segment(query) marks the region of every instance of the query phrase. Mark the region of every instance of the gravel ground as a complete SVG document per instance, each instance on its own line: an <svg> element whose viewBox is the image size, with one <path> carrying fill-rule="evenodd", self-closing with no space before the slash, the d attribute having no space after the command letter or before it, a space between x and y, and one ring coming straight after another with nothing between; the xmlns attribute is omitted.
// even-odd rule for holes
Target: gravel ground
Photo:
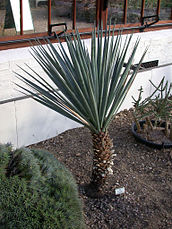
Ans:
<svg viewBox="0 0 172 229"><path fill-rule="evenodd" d="M59 161L65 164L68 169L72 172L78 184L80 197L83 203L83 208L86 224L88 229L92 228L97 229L140 229L144 228L151 229L172 229L172 170L172 150L158 150L152 149L137 142L132 135L131 130L132 117L130 111L124 110L118 114L111 124L109 129L110 135L113 140L115 153L114 164L113 168L114 174L109 179L109 189L105 196L99 199L93 199L86 196L83 187L84 185L89 183L91 173L92 161L91 137L89 131L85 128L78 128L67 131L54 138L41 142L30 147L47 149L55 155ZM115 195L115 189L125 187L125 193L121 195Z"/></svg>

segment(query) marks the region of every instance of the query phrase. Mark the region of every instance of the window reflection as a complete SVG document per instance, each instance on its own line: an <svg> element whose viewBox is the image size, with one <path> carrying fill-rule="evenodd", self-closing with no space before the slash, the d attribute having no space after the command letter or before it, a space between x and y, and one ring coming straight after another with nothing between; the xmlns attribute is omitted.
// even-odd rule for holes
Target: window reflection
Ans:
<svg viewBox="0 0 172 229"><path fill-rule="evenodd" d="M72 16L73 8L73 0L52 0L51 7L51 24L67 23L67 29L72 29L72 22L73 14ZM59 27L54 27L56 31L57 30L63 30L64 28L64 26L57 26Z"/></svg>
<svg viewBox="0 0 172 229"><path fill-rule="evenodd" d="M42 32L46 32L48 28L48 0L29 0L30 2L31 13L34 27L34 31L33 32L37 33ZM24 32L27 33L29 32Z"/></svg>
<svg viewBox="0 0 172 229"><path fill-rule="evenodd" d="M23 0L23 30L24 34L27 34L41 32L46 32L48 27L48 0ZM0 3L0 36L9 36L16 35L20 34L20 0L1 0Z"/></svg>
<svg viewBox="0 0 172 229"><path fill-rule="evenodd" d="M157 7L158 1L156 0L151 1L153 0L147 0L145 1L144 16L152 16L157 14Z"/></svg>
<svg viewBox="0 0 172 229"><path fill-rule="evenodd" d="M139 0L128 0L128 4L127 17L127 23L139 23L140 21L141 4L141 2L143 1Z"/></svg>
<svg viewBox="0 0 172 229"><path fill-rule="evenodd" d="M172 18L172 1L170 0L162 0L161 3L160 16L160 20L171 20Z"/></svg>
<svg viewBox="0 0 172 229"><path fill-rule="evenodd" d="M114 24L122 24L123 22L123 13L124 5L124 1L116 0L110 0L108 4L108 21L111 20L111 23Z"/></svg>
<svg viewBox="0 0 172 229"><path fill-rule="evenodd" d="M96 20L96 0L77 0L76 3L76 27L79 28L86 28L93 27L94 23Z"/></svg>
<svg viewBox="0 0 172 229"><path fill-rule="evenodd" d="M9 0L1 0L0 3L0 36L13 35L17 34L16 33L14 20L11 7L10 2Z"/></svg>
<svg viewBox="0 0 172 229"><path fill-rule="evenodd" d="M23 30L24 34L29 34L43 32L47 32L48 28L48 0L23 0ZM0 0L0 36L12 36L20 33L20 0ZM66 23L68 30L73 29L73 4L74 0L51 0L51 24ZM96 19L96 0L76 0L76 28L88 28L93 26ZM108 23L111 18L112 24L124 24L124 1L118 0L108 0ZM141 10L142 0L128 0L127 11L127 19L126 23L138 23L140 20L140 14ZM172 0L161 0L160 20L168 20L172 19ZM158 0L145 0L144 15L145 17L155 15L157 14L157 8ZM60 31L64 29L64 26L57 26L53 28L53 31ZM145 19L149 21L153 19Z"/></svg>

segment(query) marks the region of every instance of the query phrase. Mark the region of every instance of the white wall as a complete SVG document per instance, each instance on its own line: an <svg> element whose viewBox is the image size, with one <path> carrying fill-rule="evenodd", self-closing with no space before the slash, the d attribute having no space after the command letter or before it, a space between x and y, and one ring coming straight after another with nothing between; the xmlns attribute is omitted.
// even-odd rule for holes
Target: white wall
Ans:
<svg viewBox="0 0 172 229"><path fill-rule="evenodd" d="M0 104L0 143L11 142L15 147L19 147L23 145L27 145L41 141L55 136L67 129L77 127L77 124L37 103L31 99L25 99L17 101L4 102L9 99L14 99L22 95L17 90L14 82L18 82L14 75L14 71L20 73L21 71L17 65L24 66L25 68L25 63L28 64L42 75L45 75L41 68L37 64L30 54L28 48L17 49L0 51L0 103L5 102ZM172 30L162 30L160 31L134 34L134 41L139 35L141 38L141 42L134 62L137 63L142 53L146 46L150 47L144 61L159 60L159 65L169 64L172 63ZM172 65L164 67L155 69L150 71L142 72L138 74L134 83L128 94L127 98L122 105L121 109L132 107L132 102L131 95L137 97L139 88L142 85L145 90L145 96L149 94L152 89L149 82L149 78L155 82L159 82L164 75L167 79L172 82ZM86 44L90 47L90 40L85 40Z"/></svg>

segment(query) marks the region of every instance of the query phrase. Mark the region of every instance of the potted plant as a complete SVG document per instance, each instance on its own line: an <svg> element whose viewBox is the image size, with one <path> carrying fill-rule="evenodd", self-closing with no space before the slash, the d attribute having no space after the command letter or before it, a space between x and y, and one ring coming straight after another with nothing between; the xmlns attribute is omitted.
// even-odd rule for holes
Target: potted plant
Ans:
<svg viewBox="0 0 172 229"><path fill-rule="evenodd" d="M143 88L141 87L139 90L139 94L138 99L134 99L134 109L133 114L134 122L132 126L132 131L136 139L145 144L154 148L168 148L172 147L172 101L170 97L171 95L172 84L169 84L167 80L165 83L165 78L164 76L157 87L151 80L150 82L154 88L154 90L152 94L143 100L142 99Z"/></svg>

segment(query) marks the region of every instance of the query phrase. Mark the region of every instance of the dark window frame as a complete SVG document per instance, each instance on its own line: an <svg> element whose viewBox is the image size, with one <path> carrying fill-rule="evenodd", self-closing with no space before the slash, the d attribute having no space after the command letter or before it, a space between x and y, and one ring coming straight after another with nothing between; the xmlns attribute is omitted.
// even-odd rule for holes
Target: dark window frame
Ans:
<svg viewBox="0 0 172 229"><path fill-rule="evenodd" d="M23 29L23 0L20 0L20 35L0 37L0 50L3 50L13 48L17 48L21 47L30 46L30 44L28 41L38 37L41 41L45 37L49 37L52 41L53 42L57 42L57 39L51 35L51 0L48 0L48 25L47 32L39 33L28 34L24 34ZM128 0L124 0L123 17L123 24L115 25L116 30L121 27L123 28L124 33L149 31L154 30L167 29L172 28L172 7L171 10L171 20L159 21L155 24L152 26L144 26L143 21L144 16L145 0L142 0L141 6L140 17L140 21L139 23L131 24L127 23L127 14ZM108 10L107 3L108 5L108 0L96 0L96 26L98 26L102 20L103 24L104 29L107 26ZM86 28L84 29L79 29L80 34L81 33L82 38L89 38L92 30L92 28ZM72 27L74 31L76 28L76 0L73 0L73 16L72 20L73 24ZM161 0L157 0L157 7L156 14L159 15L160 11L160 6ZM62 41L64 38L62 35L61 37ZM68 30L69 33L73 31L69 30Z"/></svg>

